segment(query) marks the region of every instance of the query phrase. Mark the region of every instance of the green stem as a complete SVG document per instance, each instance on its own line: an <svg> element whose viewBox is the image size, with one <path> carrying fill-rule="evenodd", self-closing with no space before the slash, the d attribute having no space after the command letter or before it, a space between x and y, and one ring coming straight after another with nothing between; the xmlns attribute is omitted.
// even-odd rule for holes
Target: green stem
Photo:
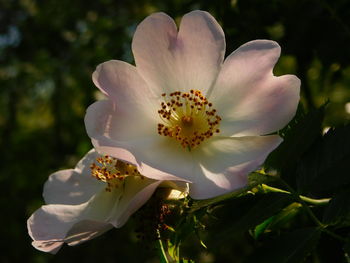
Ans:
<svg viewBox="0 0 350 263"><path fill-rule="evenodd" d="M319 199L315 199L300 195L298 195L298 199L300 199L304 201L305 202L315 205L327 205L330 200L330 198ZM291 192L277 188L269 186L265 184L263 184L261 185L263 190L269 192L277 192L281 193L292 194Z"/></svg>
<svg viewBox="0 0 350 263"><path fill-rule="evenodd" d="M339 240L345 243L347 242L347 239L342 237L343 236L338 235L333 232L328 230L329 229L324 228L321 230L334 238Z"/></svg>
<svg viewBox="0 0 350 263"><path fill-rule="evenodd" d="M157 231L158 239L158 243L163 259L166 263L169 263L167 255L163 245L163 243L161 239L160 231L158 229Z"/></svg>
<svg viewBox="0 0 350 263"><path fill-rule="evenodd" d="M276 188L277 189L283 191L292 195L300 202L305 210L309 215L314 222L319 226L324 233L326 233L334 238L339 240L343 242L347 242L348 241L344 238L327 229L328 225L323 224L315 215L310 208L306 203L307 202L318 205L323 205L327 204L330 200L330 198L328 199L314 199L302 196L297 194L283 179L279 178L279 180L289 191L289 192Z"/></svg>

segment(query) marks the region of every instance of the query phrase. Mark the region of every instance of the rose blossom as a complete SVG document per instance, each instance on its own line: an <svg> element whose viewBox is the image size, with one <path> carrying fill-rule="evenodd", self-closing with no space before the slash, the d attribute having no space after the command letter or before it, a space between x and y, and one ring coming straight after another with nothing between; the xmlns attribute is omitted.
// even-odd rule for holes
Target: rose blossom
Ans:
<svg viewBox="0 0 350 263"><path fill-rule="evenodd" d="M109 61L99 65L93 75L93 83L107 96L107 100L96 102L89 107L85 119L86 129L96 149L135 165L145 177L161 180L183 180L191 183L190 188L190 196L197 199L210 198L243 187L247 181L247 174L263 163L269 153L281 143L282 139L277 135L268 135L284 127L294 116L299 99L300 80L294 75L273 76L273 68L280 55L280 47L276 42L267 40L255 40L241 46L224 60L225 46L225 39L223 31L217 22L208 12L194 11L183 16L179 29L171 18L163 13L152 14L139 24L133 37L132 46L136 66L117 60Z"/></svg>
<svg viewBox="0 0 350 263"><path fill-rule="evenodd" d="M164 182L143 177L134 166L117 160L111 157L98 155L95 150L91 150L77 165L74 169L64 170L51 174L44 187L43 196L47 204L35 211L27 221L28 232L33 240L33 246L39 250L52 253L56 253L64 243L71 245L76 245L100 235L113 227L119 228L125 224L129 217L147 201L162 182L166 186L175 187L182 191L186 191L186 187L181 187L170 182Z"/></svg>

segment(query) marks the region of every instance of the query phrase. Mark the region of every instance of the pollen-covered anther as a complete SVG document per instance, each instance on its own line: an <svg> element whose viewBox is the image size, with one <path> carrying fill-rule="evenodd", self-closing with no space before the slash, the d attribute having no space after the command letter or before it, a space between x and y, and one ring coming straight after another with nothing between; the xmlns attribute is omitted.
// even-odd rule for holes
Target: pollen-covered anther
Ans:
<svg viewBox="0 0 350 263"><path fill-rule="evenodd" d="M213 104L209 102L205 96L198 90L190 90L190 92L181 92L179 91L173 92L168 95L165 93L162 94L164 101L161 102L158 112L159 115L162 120L162 123L158 123L158 134L172 138L178 141L184 148L191 149L199 145L205 140L220 132L219 127L221 117L217 115L217 111L213 108Z"/></svg>
<svg viewBox="0 0 350 263"><path fill-rule="evenodd" d="M105 182L107 185L105 189L106 191L111 192L113 188L118 188L122 184L123 184L125 179L129 176L136 176L142 179L145 178L140 174L135 166L124 162L115 158L106 155L97 158L95 162L90 165L91 172L92 176L101 181Z"/></svg>

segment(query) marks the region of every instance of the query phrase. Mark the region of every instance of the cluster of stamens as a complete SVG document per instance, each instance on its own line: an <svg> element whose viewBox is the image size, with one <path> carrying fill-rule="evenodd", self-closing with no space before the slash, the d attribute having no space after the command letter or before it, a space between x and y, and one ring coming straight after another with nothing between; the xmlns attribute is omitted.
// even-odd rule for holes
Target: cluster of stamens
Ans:
<svg viewBox="0 0 350 263"><path fill-rule="evenodd" d="M190 150L200 144L206 139L212 137L215 133L219 133L220 131L218 127L221 120L221 117L217 115L217 110L212 108L212 103L208 102L207 98L198 90L190 90L189 94L178 91L168 94L162 93L164 100L161 104L161 108L158 112L163 122L158 124L158 134L172 138L180 142L181 146Z"/></svg>
<svg viewBox="0 0 350 263"><path fill-rule="evenodd" d="M125 179L129 176L137 176L144 180L144 177L140 174L135 166L116 159L107 155L105 156L101 156L96 159L96 163L92 163L90 167L92 176L101 181L107 183L105 191L111 192L113 188L118 188L120 184L123 184Z"/></svg>

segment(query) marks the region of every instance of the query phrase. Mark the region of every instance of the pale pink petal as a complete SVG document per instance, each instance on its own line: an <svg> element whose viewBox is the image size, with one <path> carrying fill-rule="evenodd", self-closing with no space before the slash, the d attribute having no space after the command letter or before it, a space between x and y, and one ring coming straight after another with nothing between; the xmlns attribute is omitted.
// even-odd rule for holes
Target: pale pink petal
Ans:
<svg viewBox="0 0 350 263"><path fill-rule="evenodd" d="M90 138L97 143L102 143L102 146L106 146L117 147L116 143L113 144L114 141L125 141L124 136L123 135L128 136L128 132L132 137L136 138L138 134L134 134L134 128L129 131L127 129L123 133L123 120L119 120L119 128L118 125L118 120L114 117L116 113L115 106L112 101L108 100L104 100L102 101L98 101L89 106L86 113L84 121L87 133ZM135 162L134 156L128 151L119 146L120 149L116 149L116 153L121 152L116 156L107 151L100 151L99 147L95 147L99 152L104 154L111 155L121 160L126 161L133 163ZM109 141L111 145L106 145ZM118 128L120 133L122 133L122 135L119 135ZM107 142L103 142L104 139ZM124 121L127 123L127 120Z"/></svg>
<svg viewBox="0 0 350 263"><path fill-rule="evenodd" d="M161 180L174 180L191 181L190 178L196 164L193 158L192 153L182 147L178 142L170 138L159 136L153 140L145 141L141 144L139 143L133 147L132 152L137 156L138 164L138 169L140 173L150 178Z"/></svg>
<svg viewBox="0 0 350 263"><path fill-rule="evenodd" d="M101 64L98 66L93 74L93 81L96 86L109 97L112 101L116 102L116 108L124 113L121 114L130 116L138 115L138 118L149 118L153 119L158 117L156 113L159 108L159 103L157 103L162 94L155 94L153 90L149 88L144 80L139 75L135 67L125 62L116 60L112 60Z"/></svg>
<svg viewBox="0 0 350 263"><path fill-rule="evenodd" d="M188 91L191 89L197 89L204 92L211 87L215 80L220 69L223 60L225 49L225 41L224 34L220 26L216 21L209 13L201 11L194 11L187 14L182 18L178 33L175 23L170 17L163 13L156 13L149 16L142 22L138 26L133 38L132 47L137 69L153 90L160 94L164 92L183 91Z"/></svg>
<svg viewBox="0 0 350 263"><path fill-rule="evenodd" d="M280 47L276 42L265 40L257 40L246 43L230 55L225 61L214 88L209 94L209 99L217 110L218 113L223 119L220 126L222 136L230 136L234 135L238 136L259 135L271 133L284 127L292 118L295 114L299 99L300 85L300 81L295 75L286 75L279 77L273 76L273 68L280 54Z"/></svg>
<svg viewBox="0 0 350 263"><path fill-rule="evenodd" d="M97 192L98 192L105 187L104 183L93 178L90 173L84 174L79 173L72 169L68 170L62 170L50 175L44 186L43 195L44 199L47 204L78 204L83 203L87 201Z"/></svg>
<svg viewBox="0 0 350 263"><path fill-rule="evenodd" d="M131 108L127 109L130 111L124 111L124 109L117 108L113 102L109 100L101 100L103 101L98 101L88 107L85 118L85 124L88 135L92 138L102 135L113 140L120 141L138 140L150 137L159 136L157 133L157 120L144 119L142 115L138 115L137 112L133 112ZM158 112L153 114L158 118Z"/></svg>
<svg viewBox="0 0 350 263"><path fill-rule="evenodd" d="M75 169L63 170L57 172L50 175L47 181L44 186L43 195L44 199L47 204L66 204L73 205L83 203L87 201L95 194L105 188L105 184L102 182L95 179L91 175L90 165L95 161L98 156L95 150L92 150L80 161Z"/></svg>
<svg viewBox="0 0 350 263"><path fill-rule="evenodd" d="M190 196L195 199L204 199L213 197L227 193L245 186L247 175L263 163L269 153L281 143L282 139L278 136L274 135L268 136L240 137L216 137L212 139L202 147L196 153L199 164L195 172L195 176L192 178L193 182L190 186Z"/></svg>

